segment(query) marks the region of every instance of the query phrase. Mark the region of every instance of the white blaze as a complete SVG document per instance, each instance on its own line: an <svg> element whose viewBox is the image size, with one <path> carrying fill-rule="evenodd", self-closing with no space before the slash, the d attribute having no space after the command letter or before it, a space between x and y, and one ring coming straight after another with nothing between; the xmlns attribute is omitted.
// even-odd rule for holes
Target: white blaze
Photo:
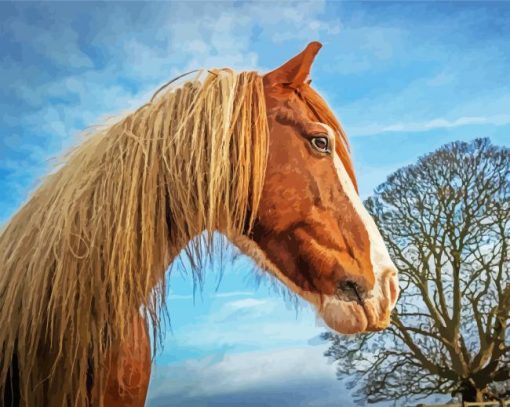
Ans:
<svg viewBox="0 0 510 407"><path fill-rule="evenodd" d="M370 257L376 281L376 289L384 272L388 270L396 270L396 269L390 257L382 237L372 217L363 205L361 200L355 189L351 179L349 175L337 153L333 149L333 159L339 181L344 192L347 196L366 229L369 238L370 246ZM334 132L327 124L319 123L326 128L331 138L335 139Z"/></svg>

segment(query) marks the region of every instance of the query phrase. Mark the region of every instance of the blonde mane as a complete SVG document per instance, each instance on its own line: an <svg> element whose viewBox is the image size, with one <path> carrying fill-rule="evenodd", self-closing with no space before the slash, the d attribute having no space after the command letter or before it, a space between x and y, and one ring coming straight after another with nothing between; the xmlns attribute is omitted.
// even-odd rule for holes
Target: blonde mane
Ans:
<svg viewBox="0 0 510 407"><path fill-rule="evenodd" d="M227 69L212 71L179 87L170 86L157 93L150 102L110 127L97 131L67 156L62 167L46 178L28 201L13 217L0 233L0 396L8 384L6 380L13 357L17 358L22 405L86 406L92 402L101 405L110 346L130 336L132 315L141 309L152 329L154 339L160 332L160 312L165 300L165 271L178 252L185 247L191 259L201 250L211 251L212 238L186 245L204 230L209 237L217 229L229 237L247 231L254 222L262 189L267 157L268 131L262 78L255 72L236 73Z"/></svg>

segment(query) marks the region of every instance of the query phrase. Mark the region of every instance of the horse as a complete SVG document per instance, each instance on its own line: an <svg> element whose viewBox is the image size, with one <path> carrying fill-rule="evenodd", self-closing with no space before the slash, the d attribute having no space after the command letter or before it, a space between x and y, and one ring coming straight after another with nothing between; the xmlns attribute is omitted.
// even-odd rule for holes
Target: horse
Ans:
<svg viewBox="0 0 510 407"><path fill-rule="evenodd" d="M360 201L347 136L324 99L311 86L310 69L322 44L315 41L280 67L264 75L252 71L238 72L228 68L205 70L181 84L171 83L159 89L148 103L110 124L94 129L84 142L67 154L62 164L46 177L32 195L3 228L0 238L0 391L5 406L144 406L157 339L162 335L161 316L165 308L165 271L182 251L192 260L214 253L212 235L219 232L294 293L310 303L330 328L344 335L386 329L399 293L397 272L374 221Z"/></svg>

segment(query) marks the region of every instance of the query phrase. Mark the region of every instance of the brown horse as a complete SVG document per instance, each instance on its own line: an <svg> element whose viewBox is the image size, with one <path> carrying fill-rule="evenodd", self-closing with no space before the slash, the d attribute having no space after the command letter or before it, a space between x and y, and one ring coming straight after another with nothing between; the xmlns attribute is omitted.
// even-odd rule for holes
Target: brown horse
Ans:
<svg viewBox="0 0 510 407"><path fill-rule="evenodd" d="M192 260L212 252L212 232L221 232L281 282L310 303L331 328L344 334L385 329L398 296L397 273L375 224L361 203L345 134L323 99L310 86L309 71L321 44L314 42L283 66L263 76L253 72L236 73L228 69L213 70L180 86L164 86L149 103L111 126L98 131L68 156L63 166L48 177L2 231L0 238L0 390L5 405L42 406L143 406L151 369L151 347L147 328L152 326L154 339L160 334L159 315L165 299L164 272L183 247Z"/></svg>

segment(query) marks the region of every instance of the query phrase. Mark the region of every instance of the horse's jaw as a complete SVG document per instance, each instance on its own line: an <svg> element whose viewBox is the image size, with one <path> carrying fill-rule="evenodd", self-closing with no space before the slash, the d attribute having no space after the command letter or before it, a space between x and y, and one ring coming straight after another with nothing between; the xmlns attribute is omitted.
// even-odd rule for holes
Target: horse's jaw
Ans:
<svg viewBox="0 0 510 407"><path fill-rule="evenodd" d="M377 331L386 328L390 322L390 312L397 300L391 291L395 283L386 278L379 279L369 297L361 304L357 302L344 300L334 295L323 295L302 289L293 282L267 257L265 253L256 242L246 236L239 236L232 239L233 243L245 254L249 256L263 269L275 277L290 290L314 306L319 317L325 322L328 327L341 334L354 334L369 331Z"/></svg>

